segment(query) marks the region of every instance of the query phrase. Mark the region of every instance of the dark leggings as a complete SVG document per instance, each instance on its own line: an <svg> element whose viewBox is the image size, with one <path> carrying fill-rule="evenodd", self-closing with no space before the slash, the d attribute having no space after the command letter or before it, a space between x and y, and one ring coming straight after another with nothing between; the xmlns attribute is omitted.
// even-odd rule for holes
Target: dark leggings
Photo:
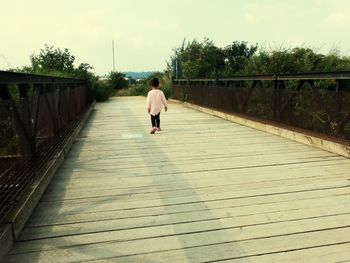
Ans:
<svg viewBox="0 0 350 263"><path fill-rule="evenodd" d="M160 113L158 113L158 114L154 116L152 115L151 114L151 119L152 127L158 127L159 129L160 125Z"/></svg>

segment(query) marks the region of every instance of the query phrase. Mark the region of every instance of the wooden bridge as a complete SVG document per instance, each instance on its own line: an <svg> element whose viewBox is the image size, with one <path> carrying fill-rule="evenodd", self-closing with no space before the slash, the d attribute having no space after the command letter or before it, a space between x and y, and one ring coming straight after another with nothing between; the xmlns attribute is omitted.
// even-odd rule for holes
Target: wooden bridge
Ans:
<svg viewBox="0 0 350 263"><path fill-rule="evenodd" d="M141 97L112 98L108 103L98 104L63 164L58 171L12 249L4 262L241 262L350 262L350 162L347 158L237 124L187 108L177 103L171 103L167 113L162 114L162 131L153 135L148 134L149 122L145 109L145 99Z"/></svg>
<svg viewBox="0 0 350 263"><path fill-rule="evenodd" d="M350 95L347 88L350 72L275 76L252 76L205 80L174 80L173 85L174 96L196 104L171 101L168 113L162 113L162 131L152 135L148 133L150 121L145 109L145 97L119 97L94 106L89 101L85 82L80 80L0 72L0 154L2 145L11 146L17 139L19 152L11 154L11 147L7 147L7 156L0 156L0 261L9 262L224 262L350 262L350 145L349 141ZM308 110L317 112L321 109L329 120L330 129L324 129L325 125L315 125L322 133L308 132L304 126L310 125L310 117L300 114L300 105L309 106ZM320 92L315 85L324 81L329 87ZM285 88L290 84L296 88Z"/></svg>

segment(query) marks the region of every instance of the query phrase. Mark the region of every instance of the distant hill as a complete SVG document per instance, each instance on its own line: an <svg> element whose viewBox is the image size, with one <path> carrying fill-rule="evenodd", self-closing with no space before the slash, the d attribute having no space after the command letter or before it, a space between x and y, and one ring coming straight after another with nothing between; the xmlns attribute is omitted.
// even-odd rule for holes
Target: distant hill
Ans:
<svg viewBox="0 0 350 263"><path fill-rule="evenodd" d="M126 75L126 77L137 79L145 79L147 78L155 72L153 71L148 71L146 72L124 72L122 73Z"/></svg>

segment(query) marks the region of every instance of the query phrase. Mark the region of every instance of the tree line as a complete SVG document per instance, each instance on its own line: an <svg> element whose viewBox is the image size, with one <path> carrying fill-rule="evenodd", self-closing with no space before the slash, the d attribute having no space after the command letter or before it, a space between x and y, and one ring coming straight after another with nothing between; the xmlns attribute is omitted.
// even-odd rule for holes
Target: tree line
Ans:
<svg viewBox="0 0 350 263"><path fill-rule="evenodd" d="M273 48L259 48L258 44L249 45L246 41L235 41L231 44L225 47L218 47L209 39L205 38L202 42L195 39L191 41L184 40L182 44L174 50L173 59L178 59L181 63L183 77L188 78L204 78L229 77L239 75L270 74L296 73L305 72L316 72L331 71L350 70L350 56L342 55L340 50L336 48L332 49L328 54L323 54L312 48L306 47L296 47L290 48L281 46Z"/></svg>
<svg viewBox="0 0 350 263"><path fill-rule="evenodd" d="M126 79L123 73L115 71L109 72L106 80L102 79L93 72L93 66L87 63L81 63L77 66L74 65L75 57L67 48L62 49L53 46L45 45L44 48L40 49L38 53L31 55L30 60L31 61L30 65L10 70L11 71L34 74L64 77L83 79L88 81L90 94L92 98L98 101L105 101L116 90L127 87L129 83Z"/></svg>

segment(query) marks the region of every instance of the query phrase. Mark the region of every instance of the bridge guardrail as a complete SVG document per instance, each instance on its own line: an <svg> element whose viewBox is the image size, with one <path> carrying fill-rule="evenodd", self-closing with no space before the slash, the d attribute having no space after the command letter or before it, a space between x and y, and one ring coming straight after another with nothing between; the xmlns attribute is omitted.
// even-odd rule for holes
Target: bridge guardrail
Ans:
<svg viewBox="0 0 350 263"><path fill-rule="evenodd" d="M90 103L87 81L77 79L45 76L0 71L0 224L5 218L11 209L31 185L43 164L53 158L53 154L59 146L61 141L65 139L70 130L74 128L76 122Z"/></svg>
<svg viewBox="0 0 350 263"><path fill-rule="evenodd" d="M314 131L338 138L350 140L350 70L340 72L323 72L292 74L237 76L231 78L203 79L173 79L173 95L177 99L199 105L224 111L246 115L265 120Z"/></svg>

